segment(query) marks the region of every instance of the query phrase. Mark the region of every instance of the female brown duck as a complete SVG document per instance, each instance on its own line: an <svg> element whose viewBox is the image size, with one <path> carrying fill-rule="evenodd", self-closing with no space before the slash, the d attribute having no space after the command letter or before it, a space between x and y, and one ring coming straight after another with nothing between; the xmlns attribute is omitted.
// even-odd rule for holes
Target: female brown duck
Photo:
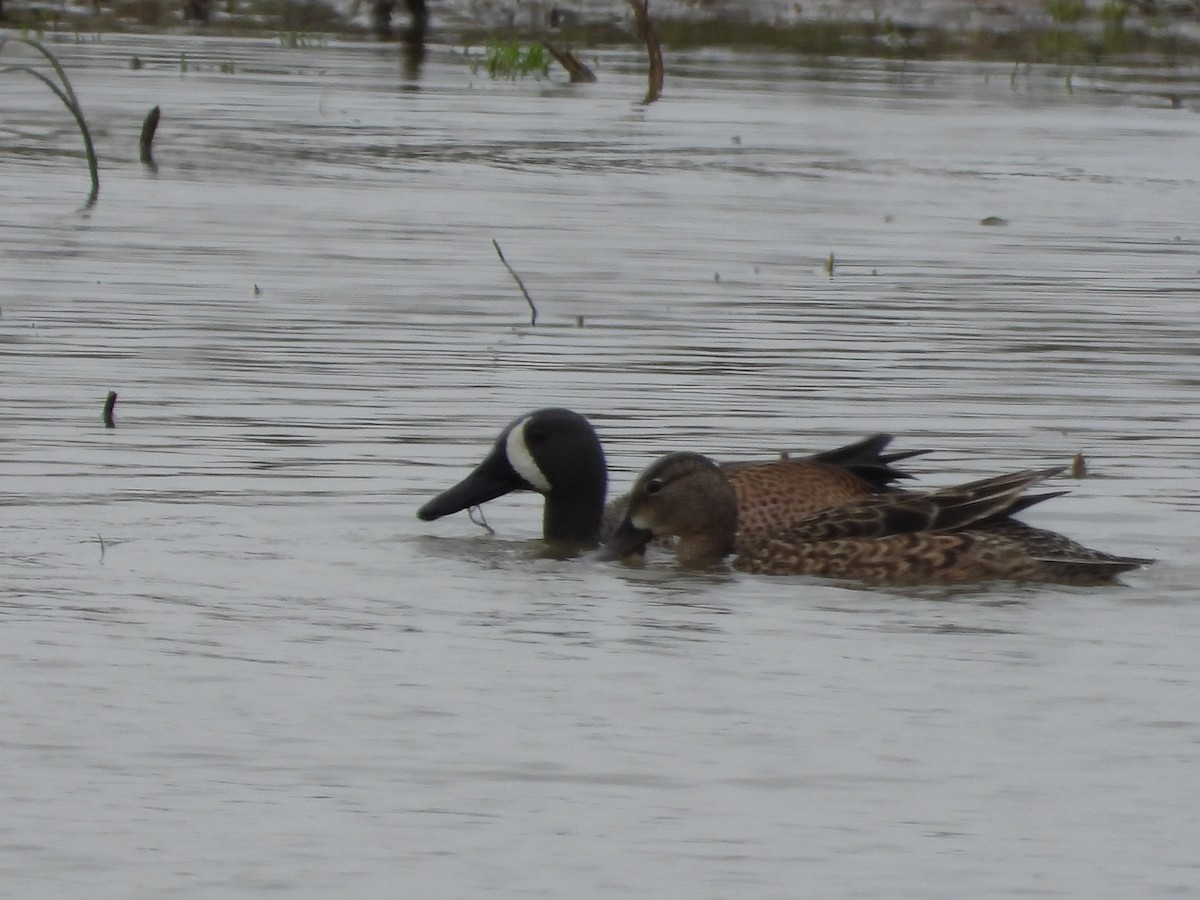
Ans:
<svg viewBox="0 0 1200 900"><path fill-rule="evenodd" d="M728 478L710 459L695 453L675 453L656 461L635 481L624 518L601 554L610 560L642 551L651 539L674 538L679 564L700 567L716 565L736 550L735 567L757 574L802 574L897 585L954 584L992 580L1101 583L1152 560L1115 556L1089 549L1054 532L1037 529L1011 518L1014 513L1064 492L1025 495L1023 491L1063 469L1030 470L929 492L881 494L818 512L781 530L738 537L738 504Z"/></svg>

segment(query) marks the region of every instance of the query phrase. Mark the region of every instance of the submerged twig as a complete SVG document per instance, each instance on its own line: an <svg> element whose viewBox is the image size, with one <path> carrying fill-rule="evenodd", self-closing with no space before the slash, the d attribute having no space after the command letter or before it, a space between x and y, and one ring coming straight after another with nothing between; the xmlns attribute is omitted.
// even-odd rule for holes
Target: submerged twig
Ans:
<svg viewBox="0 0 1200 900"><path fill-rule="evenodd" d="M633 10L639 33L646 45L649 59L648 89L644 103L649 104L660 98L664 79L664 71L660 39L650 19L648 11L648 0L627 0Z"/></svg>
<svg viewBox="0 0 1200 900"><path fill-rule="evenodd" d="M490 536L495 536L496 532L487 522L481 506L475 505L468 508L468 515L471 522L485 529Z"/></svg>
<svg viewBox="0 0 1200 900"><path fill-rule="evenodd" d="M156 105L147 115L143 123L139 144L140 150L140 159L143 164L152 168L156 167L152 153L152 145L160 117L160 107Z"/></svg>
<svg viewBox="0 0 1200 900"><path fill-rule="evenodd" d="M102 417L106 428L115 428L114 409L118 396L117 392L113 391L109 391L104 405Z"/></svg>
<svg viewBox="0 0 1200 900"><path fill-rule="evenodd" d="M574 52L566 48L560 48L548 41L543 39L542 44L560 65L568 72L570 81L574 83L593 83L597 81L596 76L589 66L582 62Z"/></svg>
<svg viewBox="0 0 1200 900"><path fill-rule="evenodd" d="M57 59L50 51L37 41L27 38L0 36L0 51L9 40L27 45L43 55L50 64L61 83L61 87L43 74L30 66L20 65L10 66L0 69L0 73L14 71L24 72L41 81L55 93L71 113L79 128L83 139L92 185L86 207L92 207L97 200L99 188L98 164L91 136L79 103L64 69Z"/></svg>
<svg viewBox="0 0 1200 900"><path fill-rule="evenodd" d="M497 241L493 238L492 243L501 261L518 285L531 311L531 326L536 326L537 316L537 309L521 278L507 261Z"/></svg>

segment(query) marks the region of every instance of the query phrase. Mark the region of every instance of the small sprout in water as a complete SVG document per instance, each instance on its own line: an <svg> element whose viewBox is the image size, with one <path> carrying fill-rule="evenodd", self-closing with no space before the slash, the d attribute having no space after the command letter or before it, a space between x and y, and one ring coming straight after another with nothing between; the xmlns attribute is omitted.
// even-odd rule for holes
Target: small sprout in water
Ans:
<svg viewBox="0 0 1200 900"><path fill-rule="evenodd" d="M1071 478L1081 479L1087 476L1087 467L1085 458L1082 452L1077 452L1072 459L1070 470Z"/></svg>

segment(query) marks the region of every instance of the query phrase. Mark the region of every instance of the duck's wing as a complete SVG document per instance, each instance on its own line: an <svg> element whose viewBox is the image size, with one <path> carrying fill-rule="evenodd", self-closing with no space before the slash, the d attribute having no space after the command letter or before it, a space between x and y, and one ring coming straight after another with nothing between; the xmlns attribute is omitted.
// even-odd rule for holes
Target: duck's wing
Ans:
<svg viewBox="0 0 1200 900"><path fill-rule="evenodd" d="M894 463L928 453L929 449L924 449L887 453L883 452L894 439L893 435L880 433L838 448L811 455L806 459L841 468L851 472L878 491L883 490L897 481L912 478L911 473L895 468Z"/></svg>
<svg viewBox="0 0 1200 900"><path fill-rule="evenodd" d="M1087 549L1051 532L1022 535L1004 529L951 532L909 532L878 538L854 537L800 544L779 538L766 539L736 556L735 567L750 573L779 575L794 574L846 579L870 584L903 585L939 585L982 583L995 580L1076 584L1110 584L1118 575L1149 561L1112 556ZM1061 552L1065 549L1060 543L1070 545L1069 552L1050 559L1034 555L1036 548L1056 544Z"/></svg>
<svg viewBox="0 0 1200 900"><path fill-rule="evenodd" d="M969 534L997 537L1017 544L1026 556L1063 581L1108 580L1121 573L1152 564L1154 559L1116 555L1089 548L1059 533L1035 527L1011 518L985 521L968 530Z"/></svg>
<svg viewBox="0 0 1200 900"><path fill-rule="evenodd" d="M1015 512L1059 494L1053 492L1037 495L1021 496L1027 488L1063 471L1063 466L1037 470L1028 470L928 492L883 494L820 512L796 523L787 530L786 537L792 541L813 542L853 538L878 538L907 533L960 531L981 523L1001 521Z"/></svg>
<svg viewBox="0 0 1200 900"><path fill-rule="evenodd" d="M843 446L809 455L794 455L787 451L778 459L722 463L722 469L729 475L745 469L776 465L784 468L809 465L851 474L874 492L886 491L894 482L914 477L910 473L895 467L894 463L931 452L925 449L887 453L883 452L894 439L892 435L879 433Z"/></svg>

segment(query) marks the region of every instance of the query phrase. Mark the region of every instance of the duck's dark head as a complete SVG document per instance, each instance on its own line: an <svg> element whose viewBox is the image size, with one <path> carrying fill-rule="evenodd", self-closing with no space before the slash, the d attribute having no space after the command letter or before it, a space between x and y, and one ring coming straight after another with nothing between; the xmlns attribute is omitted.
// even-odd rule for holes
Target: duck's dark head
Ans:
<svg viewBox="0 0 1200 900"><path fill-rule="evenodd" d="M629 496L628 506L623 519L600 553L602 559L617 559L642 552L651 540L673 539L677 558L682 565L696 567L718 566L734 549L737 526L737 506L734 491L717 464L710 459L697 453L674 453L657 460L639 476Z"/></svg>
<svg viewBox="0 0 1200 900"><path fill-rule="evenodd" d="M592 543L598 539L607 481L606 463L598 435L585 417L566 409L548 407L517 418L502 431L491 451L467 477L420 508L417 517L428 522L519 490L536 491L545 497L543 532L547 540Z"/></svg>

